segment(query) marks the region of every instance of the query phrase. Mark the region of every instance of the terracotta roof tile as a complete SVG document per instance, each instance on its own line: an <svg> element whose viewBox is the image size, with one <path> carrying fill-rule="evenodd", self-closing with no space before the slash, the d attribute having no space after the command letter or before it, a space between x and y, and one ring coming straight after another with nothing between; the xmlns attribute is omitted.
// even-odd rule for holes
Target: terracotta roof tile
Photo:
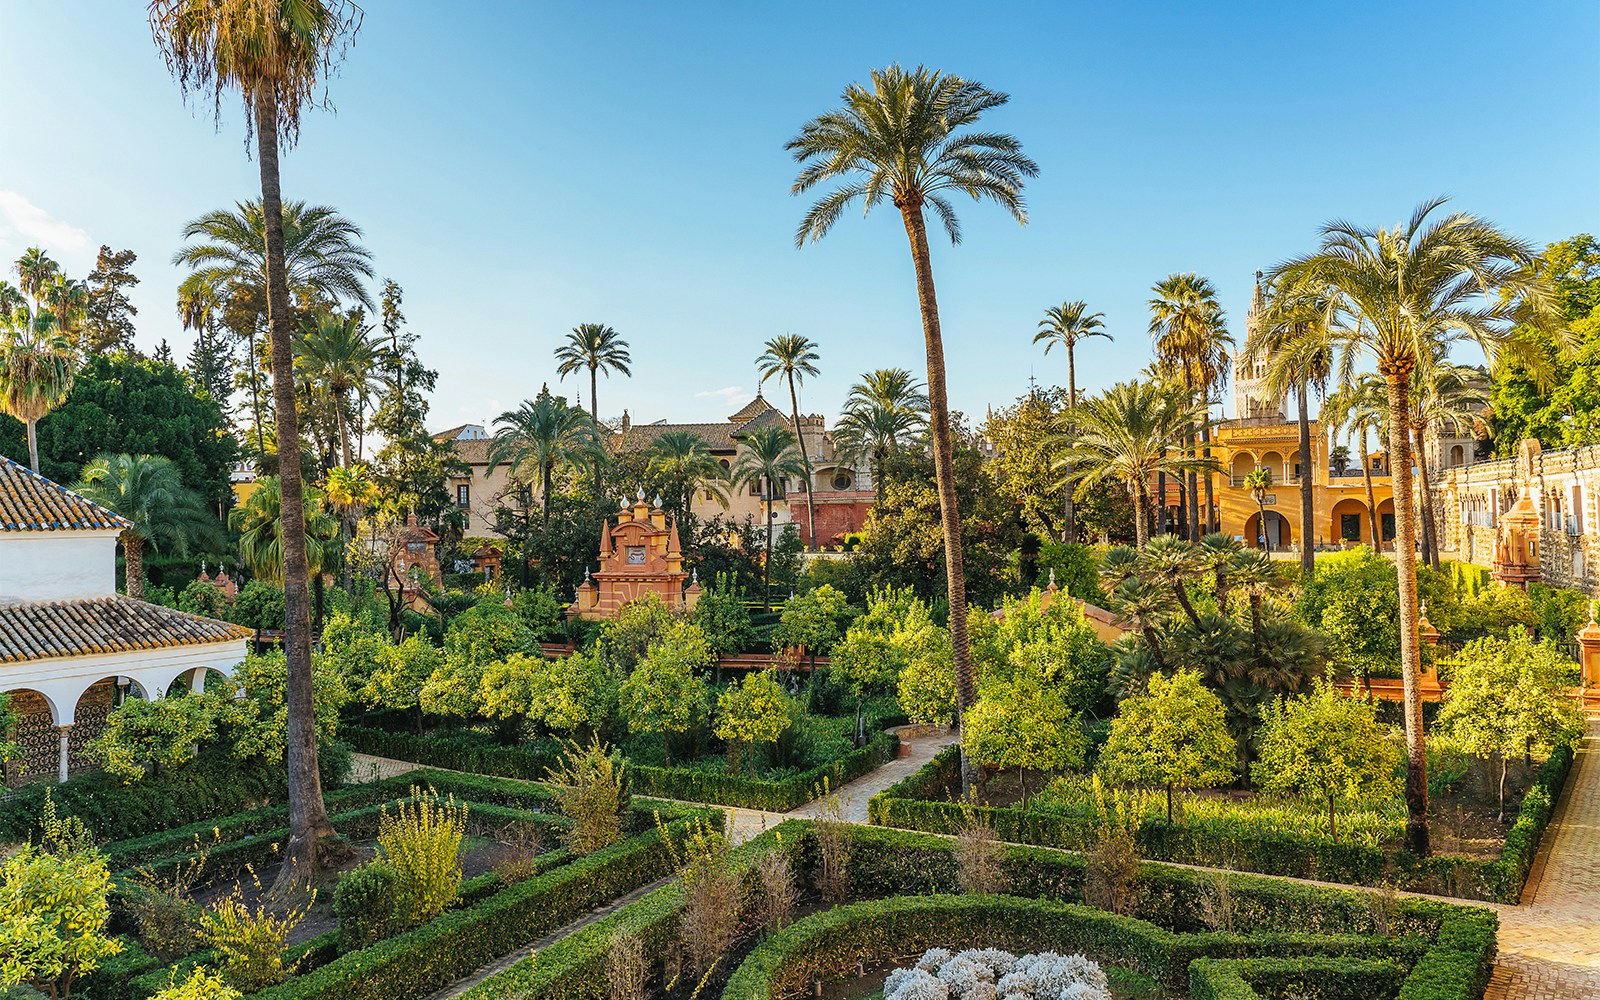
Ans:
<svg viewBox="0 0 1600 1000"><path fill-rule="evenodd" d="M688 432L702 438L713 452L725 452L735 450L734 432L738 426L729 422L699 423L664 423L634 424L626 431L613 436L610 443L614 452L632 451L647 448L658 438L666 434L676 432Z"/></svg>
<svg viewBox="0 0 1600 1000"><path fill-rule="evenodd" d="M81 600L0 604L0 664L67 656L99 654L236 640L250 637L254 632L242 626L190 614L121 596Z"/></svg>
<svg viewBox="0 0 1600 1000"><path fill-rule="evenodd" d="M127 520L15 462L0 455L0 531L80 530L89 529L123 529L131 524Z"/></svg>

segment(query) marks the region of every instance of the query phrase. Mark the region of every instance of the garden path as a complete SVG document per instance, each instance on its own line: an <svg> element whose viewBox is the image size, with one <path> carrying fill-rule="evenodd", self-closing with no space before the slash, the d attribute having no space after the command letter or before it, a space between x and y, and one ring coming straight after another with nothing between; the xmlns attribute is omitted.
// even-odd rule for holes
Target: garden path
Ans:
<svg viewBox="0 0 1600 1000"><path fill-rule="evenodd" d="M1499 960L1485 1000L1560 1000L1600 997L1600 758L1600 721L1592 720L1538 853L1519 907L1500 907Z"/></svg>

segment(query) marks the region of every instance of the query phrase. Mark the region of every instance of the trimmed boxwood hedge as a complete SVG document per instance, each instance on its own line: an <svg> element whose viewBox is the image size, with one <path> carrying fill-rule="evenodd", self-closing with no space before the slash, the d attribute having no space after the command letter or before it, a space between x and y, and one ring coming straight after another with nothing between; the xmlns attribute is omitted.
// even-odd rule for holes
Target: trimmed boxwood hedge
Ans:
<svg viewBox="0 0 1600 1000"><path fill-rule="evenodd" d="M1257 1000L1262 995L1254 987L1263 986L1269 996L1291 995L1309 1000L1368 1000L1395 995L1406 978L1406 970L1396 962L1364 959L1279 958L1228 959L1201 958L1190 965L1189 988L1193 1000Z"/></svg>
<svg viewBox="0 0 1600 1000"><path fill-rule="evenodd" d="M635 793L679 800L787 813L811 801L825 778L834 788L865 774L898 755L899 739L895 734L880 730L864 747L854 749L831 762L785 778L770 780L690 769L633 765L629 767ZM358 752L416 763L422 766L533 780L542 778L554 762L553 755L541 748L478 746L442 737L420 737L414 734L347 725L340 732Z"/></svg>
<svg viewBox="0 0 1600 1000"><path fill-rule="evenodd" d="M1487 861L1451 855L1421 858L1403 851L1391 854L1378 847L1295 836L1281 832L1170 826L1157 816L1146 820L1137 836L1141 857L1194 865L1223 865L1236 870L1369 886L1391 883L1401 888L1515 904L1573 757L1570 748L1558 749L1541 768L1525 798L1499 858ZM950 747L917 773L873 797L869 804L869 821L882 826L940 833L954 833L964 821L963 805L934 799L956 778L960 750ZM1004 807L984 807L977 809L992 825L1001 840L1080 851L1092 845L1093 833L1089 820Z"/></svg>

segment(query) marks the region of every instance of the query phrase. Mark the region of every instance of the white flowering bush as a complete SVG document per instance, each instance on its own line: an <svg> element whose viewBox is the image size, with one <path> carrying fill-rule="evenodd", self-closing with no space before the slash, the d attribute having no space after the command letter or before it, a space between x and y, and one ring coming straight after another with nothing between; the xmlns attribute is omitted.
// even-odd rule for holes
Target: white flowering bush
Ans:
<svg viewBox="0 0 1600 1000"><path fill-rule="evenodd" d="M1047 952L1019 957L998 949L970 949L954 954L942 947L926 951L913 968L891 971L884 984L884 1000L1111 1000L1107 977L1098 965L1081 954L1065 955Z"/></svg>

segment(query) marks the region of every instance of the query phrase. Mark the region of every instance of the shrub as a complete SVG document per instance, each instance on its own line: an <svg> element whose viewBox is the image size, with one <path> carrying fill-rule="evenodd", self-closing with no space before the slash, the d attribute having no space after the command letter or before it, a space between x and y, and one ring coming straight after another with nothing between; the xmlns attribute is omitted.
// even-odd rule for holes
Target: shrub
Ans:
<svg viewBox="0 0 1600 1000"><path fill-rule="evenodd" d="M109 914L110 875L104 856L94 851L54 852L26 844L0 866L0 982L25 983L58 997L68 994L77 975L93 971L99 961L120 952L123 943L103 933Z"/></svg>
<svg viewBox="0 0 1600 1000"><path fill-rule="evenodd" d="M543 838L537 825L526 821L515 821L502 828L497 838L498 842L494 862L494 871L504 884L509 886L521 882L535 874L543 845Z"/></svg>
<svg viewBox="0 0 1600 1000"><path fill-rule="evenodd" d="M209 973L204 967L197 967L190 970L188 977L180 982L174 970L170 975L168 987L153 996L150 1000L240 1000L242 993L230 986L222 977ZM206 585L207 589L215 590L216 588Z"/></svg>
<svg viewBox="0 0 1600 1000"><path fill-rule="evenodd" d="M1283 699L1267 707L1263 717L1258 760L1251 770L1256 780L1268 790L1291 790L1307 798L1326 803L1330 835L1338 841L1335 805L1355 801L1391 798L1398 790L1401 749L1377 723L1372 704L1341 694L1330 685L1321 682L1313 693L1293 699Z"/></svg>
<svg viewBox="0 0 1600 1000"><path fill-rule="evenodd" d="M684 904L680 925L680 937L693 976L703 977L710 973L732 945L739 931L740 885L738 875L729 864L729 846L725 837L703 820L694 821L682 851L673 853L682 880ZM662 841L670 843L662 828Z"/></svg>
<svg viewBox="0 0 1600 1000"><path fill-rule="evenodd" d="M638 936L625 929L614 934L606 955L606 980L611 1000L646 1000L649 994L648 983L649 965L642 942Z"/></svg>
<svg viewBox="0 0 1600 1000"><path fill-rule="evenodd" d="M718 696L718 715L714 730L716 736L731 745L742 743L746 745L749 777L754 778L756 745L775 742L791 724L788 697L769 671L747 673L741 683L731 686Z"/></svg>
<svg viewBox="0 0 1600 1000"><path fill-rule="evenodd" d="M300 905L288 907L276 914L268 904L258 903L253 907L245 902L241 891L237 886L234 892L214 902L200 917L201 937L219 954L219 969L229 985L244 992L253 992L282 982L294 969L284 964L284 942L289 932L304 918L315 898L314 889Z"/></svg>
<svg viewBox="0 0 1600 1000"><path fill-rule="evenodd" d="M398 897L396 909L405 923L414 925L432 919L456 899L461 883L461 849L466 830L467 810L465 806L457 806L453 796L441 801L436 792L423 792L414 788L412 799L398 802L393 814L384 808L376 841L385 861L393 869Z"/></svg>
<svg viewBox="0 0 1600 1000"><path fill-rule="evenodd" d="M996 839L993 828L986 817L978 812L969 801L965 802L964 819L956 834L956 858L961 889L968 894L993 894L1002 891L1003 879L1001 864L1004 849Z"/></svg>
<svg viewBox="0 0 1600 1000"><path fill-rule="evenodd" d="M192 900L192 893L205 871L210 851L195 836L193 852L161 873L148 866L139 868L122 892L124 905L136 924L140 941L149 952L163 962L171 962L196 950L200 939L198 928L199 909ZM213 845L220 842L220 834L214 834Z"/></svg>
<svg viewBox="0 0 1600 1000"><path fill-rule="evenodd" d="M697 673L711 664L711 652L703 631L691 623L673 620L662 624L660 633L649 642L646 655L634 662L632 670L619 688L620 706L631 732L660 734L667 764L671 764L670 735L687 731L704 710L706 692L705 682ZM642 601L630 606L630 610L646 603ZM607 657L613 655L607 646Z"/></svg>
<svg viewBox="0 0 1600 1000"><path fill-rule="evenodd" d="M776 843L759 855L754 864L757 881L753 910L757 915L757 924L769 933L779 930L788 922L798 900L798 889L791 857L779 833Z"/></svg>
<svg viewBox="0 0 1600 1000"><path fill-rule="evenodd" d="M816 879L817 887L826 901L837 902L847 898L851 890L851 880L848 872L852 843L849 828L843 817L842 803L837 793L832 792L825 781L819 792L820 807L812 827L819 845L820 864Z"/></svg>
<svg viewBox="0 0 1600 1000"><path fill-rule="evenodd" d="M1140 820L1137 808L1126 793L1103 789L1096 779L1094 787L1096 798L1095 844L1088 855L1083 897L1093 905L1116 914L1127 914L1135 904L1135 879L1139 866L1136 838Z"/></svg>
<svg viewBox="0 0 1600 1000"><path fill-rule="evenodd" d="M356 868L340 877L335 891L334 912L338 922L339 942L342 950L352 951L364 948L397 932L405 923L404 899L400 885L400 877L394 866L382 860L374 860Z"/></svg>
<svg viewBox="0 0 1600 1000"><path fill-rule="evenodd" d="M595 737L587 747L574 742L566 743L566 752L560 764L552 770L549 779L555 785L562 812L573 822L564 835L566 845L579 855L590 854L617 841L622 833L624 813L628 810L631 799L626 761Z"/></svg>
<svg viewBox="0 0 1600 1000"><path fill-rule="evenodd" d="M1108 782L1158 784L1166 789L1167 821L1172 823L1173 787L1211 787L1231 781L1237 750L1226 723L1224 706L1218 696L1203 685L1197 672L1184 671L1170 678L1157 673L1149 679L1146 693L1123 699L1111 724L1109 735L1096 768Z"/></svg>

